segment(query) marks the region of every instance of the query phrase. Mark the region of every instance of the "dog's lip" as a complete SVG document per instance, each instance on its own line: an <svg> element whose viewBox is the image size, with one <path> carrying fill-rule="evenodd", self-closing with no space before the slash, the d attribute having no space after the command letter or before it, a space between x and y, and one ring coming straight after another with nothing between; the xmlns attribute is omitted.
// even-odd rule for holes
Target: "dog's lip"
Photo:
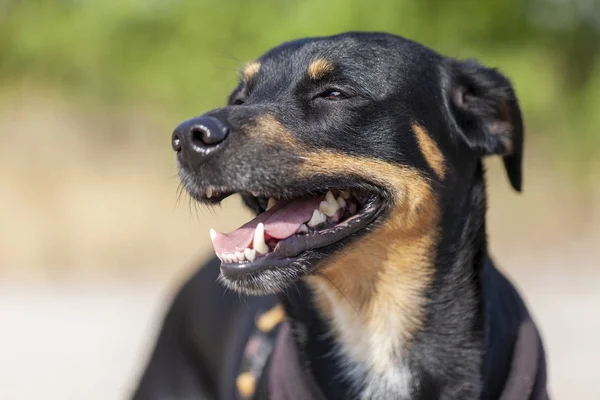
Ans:
<svg viewBox="0 0 600 400"><path fill-rule="evenodd" d="M358 232L366 229L380 218L384 209L385 196L378 192L371 192L366 200L357 218L353 218L344 226L336 226L324 230L302 235L294 235L278 242L276 248L272 251L252 262L237 263L221 262L221 272L225 278L235 280L247 275L274 268L283 268L300 259L302 255L313 250L322 249L343 241Z"/></svg>

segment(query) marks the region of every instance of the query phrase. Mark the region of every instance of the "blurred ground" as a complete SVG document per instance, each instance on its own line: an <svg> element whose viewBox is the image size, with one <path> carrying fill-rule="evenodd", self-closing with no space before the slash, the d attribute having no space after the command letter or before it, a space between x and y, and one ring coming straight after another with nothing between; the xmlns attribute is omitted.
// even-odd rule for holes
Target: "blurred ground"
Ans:
<svg viewBox="0 0 600 400"><path fill-rule="evenodd" d="M175 173L168 141L170 126L153 122L152 115L144 111L125 116L72 112L70 106L49 98L20 98L0 109L0 131L10 134L0 136L0 327L0 399L125 399L142 365L167 302L178 284L208 252L208 227L229 230L243 221L245 212L240 210L238 198L229 199L221 210L196 210L184 196L177 202ZM542 331L547 346L551 389L556 399L594 399L600 389L594 368L600 352L596 338L600 325L597 315L600 304L600 221L599 184L595 181L579 185L545 154L544 148L530 140L527 147L525 193L519 196L511 192L498 162L490 160L490 240L497 259L522 290ZM94 131L115 132L112 141L93 142ZM120 131L129 139L120 139Z"/></svg>

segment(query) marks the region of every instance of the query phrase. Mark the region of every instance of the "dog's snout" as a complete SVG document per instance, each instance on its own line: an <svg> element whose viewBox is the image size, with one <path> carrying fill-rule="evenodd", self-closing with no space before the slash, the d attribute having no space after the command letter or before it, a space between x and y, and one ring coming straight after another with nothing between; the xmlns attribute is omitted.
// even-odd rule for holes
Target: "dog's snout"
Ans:
<svg viewBox="0 0 600 400"><path fill-rule="evenodd" d="M216 150L219 144L225 141L229 133L229 127L216 117L210 116L201 116L185 121L178 126L173 133L172 138L172 149L185 158L193 158L197 161L201 161L201 159Z"/></svg>

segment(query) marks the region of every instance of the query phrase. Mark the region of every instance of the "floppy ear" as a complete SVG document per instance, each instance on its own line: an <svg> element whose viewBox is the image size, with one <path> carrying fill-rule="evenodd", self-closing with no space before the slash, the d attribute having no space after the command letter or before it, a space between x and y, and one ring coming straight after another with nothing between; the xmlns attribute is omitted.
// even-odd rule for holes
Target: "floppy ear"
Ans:
<svg viewBox="0 0 600 400"><path fill-rule="evenodd" d="M512 85L506 77L494 69L487 68L472 60L466 61L452 61L450 76L445 88L452 116L459 134L469 147L478 152L483 156L496 154L503 156L504 164L510 181L515 190L521 191L522 177L523 129L521 113Z"/></svg>

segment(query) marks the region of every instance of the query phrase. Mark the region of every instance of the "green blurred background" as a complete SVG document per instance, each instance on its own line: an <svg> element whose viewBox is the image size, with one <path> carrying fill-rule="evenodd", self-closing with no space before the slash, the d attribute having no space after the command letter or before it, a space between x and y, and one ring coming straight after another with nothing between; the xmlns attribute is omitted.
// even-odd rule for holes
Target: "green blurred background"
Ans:
<svg viewBox="0 0 600 400"><path fill-rule="evenodd" d="M0 363L0 398L81 398L123 398L136 375L160 313L177 284L209 253L207 228L231 229L245 220L238 199L228 199L222 209L210 212L176 196L177 178L169 141L171 131L180 121L222 105L236 82L240 66L281 42L300 37L332 34L350 30L386 31L408 37L456 58L477 58L484 64L500 68L513 82L525 116L526 142L524 194L518 196L509 189L497 159L489 162L491 247L501 265L522 289L540 323L549 349L551 385L558 398L593 398L600 388L592 373L572 368L600 356L593 332L600 328L596 317L600 299L596 289L600 283L600 131L600 0L409 1L309 0L215 1L195 0L0 0L0 287L0 320L10 320L9 329L0 333L0 351L6 355ZM32 372L31 357L39 358Z"/></svg>

